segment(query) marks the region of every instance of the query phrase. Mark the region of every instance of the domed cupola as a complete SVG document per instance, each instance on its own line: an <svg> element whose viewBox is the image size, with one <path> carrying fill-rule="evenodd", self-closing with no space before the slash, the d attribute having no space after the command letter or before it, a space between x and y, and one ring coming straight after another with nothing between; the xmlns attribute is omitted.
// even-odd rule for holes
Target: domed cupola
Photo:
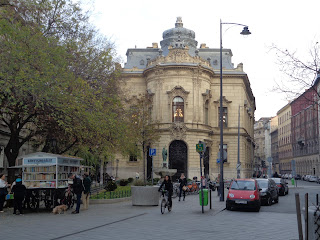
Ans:
<svg viewBox="0 0 320 240"><path fill-rule="evenodd" d="M195 39L195 32L191 30L187 29L183 27L182 18L177 16L177 20L175 24L175 28L169 29L163 32L163 40L160 42L161 48L163 51L163 55L165 56L169 53L168 47L171 46L174 48L183 48L187 45L189 49L189 53L191 56L195 56L195 52L197 47L197 42Z"/></svg>

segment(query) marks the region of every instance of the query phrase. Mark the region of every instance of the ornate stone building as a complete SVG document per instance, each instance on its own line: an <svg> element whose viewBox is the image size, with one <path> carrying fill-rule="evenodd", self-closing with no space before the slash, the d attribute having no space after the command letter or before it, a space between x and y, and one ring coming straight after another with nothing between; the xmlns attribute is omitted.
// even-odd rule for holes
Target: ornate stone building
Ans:
<svg viewBox="0 0 320 240"><path fill-rule="evenodd" d="M122 70L122 75L125 82L126 94L125 98L126 102L142 94L148 93L152 101L151 115L153 120L159 123L161 136L159 141L150 147L157 149L157 154L154 158L154 169L162 167L162 159L161 152L164 147L168 150L168 168L178 169L178 173L184 172L190 178L200 175L200 168L199 155L196 151L196 145L199 140L206 142L206 150L203 167L204 173L212 178L217 177L220 167L217 162L220 140L219 120L220 78L220 54L219 49L208 48L205 44L201 44L199 49L195 37L195 32L184 27L181 18L177 18L176 27L163 32L163 39L160 43L160 48L157 43L153 43L152 47L127 49L127 62ZM227 152L227 159L224 165L225 178L236 178L238 126L238 110L240 105L240 147L241 177L251 177L253 170L253 149L255 100L247 74L243 70L242 62L235 67L231 61L232 53L230 49L223 49L223 89L224 147ZM142 160L132 161L132 158L122 156L118 158L118 178L134 177L137 171L142 178L143 166ZM150 172L150 160L148 160L146 172Z"/></svg>

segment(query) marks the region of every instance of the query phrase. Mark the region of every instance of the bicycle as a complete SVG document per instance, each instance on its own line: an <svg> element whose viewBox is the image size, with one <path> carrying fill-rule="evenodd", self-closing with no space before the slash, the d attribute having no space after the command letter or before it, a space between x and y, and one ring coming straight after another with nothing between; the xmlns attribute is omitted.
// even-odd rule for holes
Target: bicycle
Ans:
<svg viewBox="0 0 320 240"><path fill-rule="evenodd" d="M168 200L168 191L164 190L162 190L162 198L160 206L161 208L161 213L164 214L165 210L166 206L167 207L169 212L171 211L171 207Z"/></svg>

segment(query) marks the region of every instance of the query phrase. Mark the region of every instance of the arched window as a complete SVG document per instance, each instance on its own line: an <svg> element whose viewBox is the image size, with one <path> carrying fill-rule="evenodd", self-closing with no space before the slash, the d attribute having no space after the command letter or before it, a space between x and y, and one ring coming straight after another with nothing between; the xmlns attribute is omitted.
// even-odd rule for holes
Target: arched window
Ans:
<svg viewBox="0 0 320 240"><path fill-rule="evenodd" d="M183 98L179 97L175 97L173 100L172 105L172 121L175 122L184 122L184 102Z"/></svg>
<svg viewBox="0 0 320 240"><path fill-rule="evenodd" d="M209 102L208 99L205 103L204 114L204 122L207 126L209 123Z"/></svg>

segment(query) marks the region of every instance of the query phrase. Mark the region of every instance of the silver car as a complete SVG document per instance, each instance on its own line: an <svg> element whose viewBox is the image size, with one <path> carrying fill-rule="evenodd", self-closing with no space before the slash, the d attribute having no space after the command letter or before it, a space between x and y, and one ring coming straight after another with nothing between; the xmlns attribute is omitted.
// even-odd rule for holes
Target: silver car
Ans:
<svg viewBox="0 0 320 240"><path fill-rule="evenodd" d="M309 182L317 182L318 180L319 179L315 176L310 176L308 179Z"/></svg>

